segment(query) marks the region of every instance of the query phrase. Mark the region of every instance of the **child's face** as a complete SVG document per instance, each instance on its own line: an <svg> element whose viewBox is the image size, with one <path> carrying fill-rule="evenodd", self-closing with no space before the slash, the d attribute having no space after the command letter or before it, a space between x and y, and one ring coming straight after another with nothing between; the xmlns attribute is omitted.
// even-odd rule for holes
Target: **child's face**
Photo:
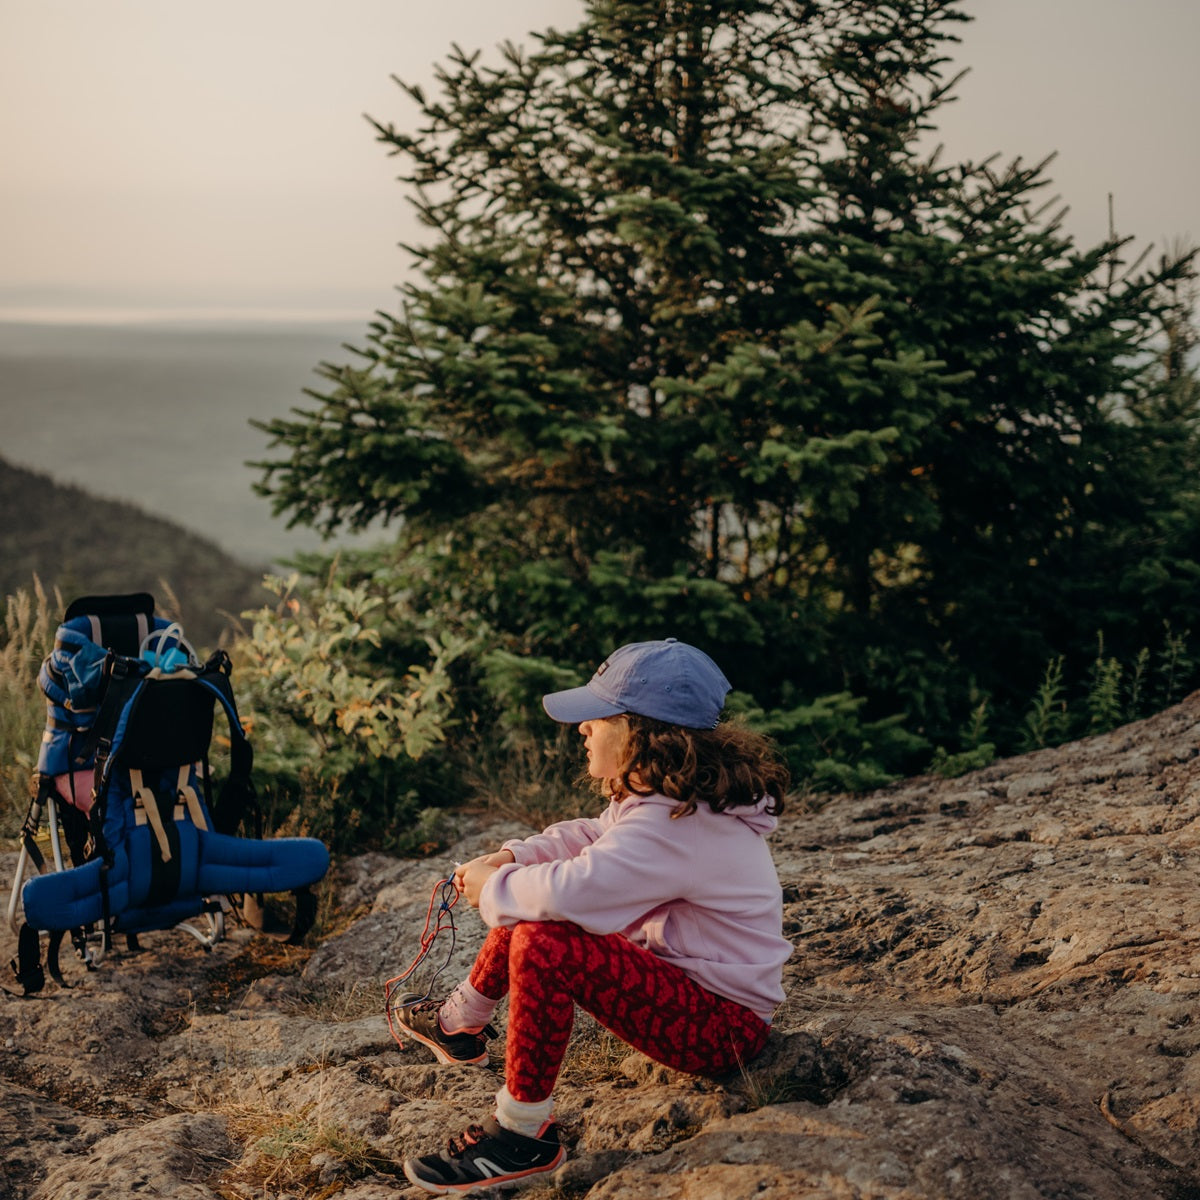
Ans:
<svg viewBox="0 0 1200 1200"><path fill-rule="evenodd" d="M581 722L579 730L584 739L587 753L587 768L589 776L599 780L616 778L620 775L625 759L625 749L628 737L628 723L623 715L603 719Z"/></svg>

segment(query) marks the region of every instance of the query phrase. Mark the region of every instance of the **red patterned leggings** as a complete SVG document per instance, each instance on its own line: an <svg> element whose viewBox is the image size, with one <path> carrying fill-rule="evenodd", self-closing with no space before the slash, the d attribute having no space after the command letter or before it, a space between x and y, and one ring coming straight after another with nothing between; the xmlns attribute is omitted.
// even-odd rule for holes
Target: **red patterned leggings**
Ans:
<svg viewBox="0 0 1200 1200"><path fill-rule="evenodd" d="M674 1069L693 1074L718 1075L754 1057L764 1047L770 1027L746 1007L707 991L678 967L637 946L619 934L595 935L572 923L547 921L491 929L471 971L470 982L483 995L497 999L510 994L506 1049L506 1087L518 1101L535 1102L550 1096L571 1034L576 1003L624 1041L655 1060Z"/></svg>

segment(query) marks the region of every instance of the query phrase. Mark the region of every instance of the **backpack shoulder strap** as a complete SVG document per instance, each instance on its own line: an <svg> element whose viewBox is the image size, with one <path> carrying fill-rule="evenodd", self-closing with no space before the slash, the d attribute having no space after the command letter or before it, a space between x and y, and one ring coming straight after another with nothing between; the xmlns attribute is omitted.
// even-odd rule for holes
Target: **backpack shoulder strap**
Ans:
<svg viewBox="0 0 1200 1200"><path fill-rule="evenodd" d="M255 837L262 837L262 817L252 779L253 750L240 720L230 681L231 665L228 655L219 649L208 660L196 679L216 696L225 712L230 730L230 770L212 809L213 824L217 832L233 835L244 820L253 819Z"/></svg>

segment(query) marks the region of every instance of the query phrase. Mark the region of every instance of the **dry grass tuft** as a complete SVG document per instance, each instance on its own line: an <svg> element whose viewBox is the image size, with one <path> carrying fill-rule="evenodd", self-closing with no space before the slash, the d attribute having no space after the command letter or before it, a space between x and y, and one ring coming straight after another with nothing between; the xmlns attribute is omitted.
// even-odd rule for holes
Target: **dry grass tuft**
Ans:
<svg viewBox="0 0 1200 1200"><path fill-rule="evenodd" d="M298 996L282 1000L281 1009L289 1015L305 1016L312 1020L336 1024L354 1021L369 1016L382 1014L384 1007L384 982L372 980L332 986L318 984L305 988Z"/></svg>
<svg viewBox="0 0 1200 1200"><path fill-rule="evenodd" d="M262 1196L289 1193L322 1200L343 1190L348 1182L371 1174L395 1176L401 1172L399 1165L379 1152L368 1141L336 1125L313 1118L311 1107L286 1113L244 1107L227 1112L230 1135L247 1148L243 1158L226 1171L216 1185L217 1194L227 1200L261 1200Z"/></svg>
<svg viewBox="0 0 1200 1200"><path fill-rule="evenodd" d="M578 1010L573 1035L562 1064L560 1078L577 1086L585 1087L621 1077L621 1065L633 1052L631 1047L606 1029L587 1013Z"/></svg>
<svg viewBox="0 0 1200 1200"><path fill-rule="evenodd" d="M15 838L28 808L31 781L45 721L45 698L37 684L39 666L52 647L63 604L60 593L49 596L35 576L32 593L21 589L6 598L3 617L0 621L0 838Z"/></svg>
<svg viewBox="0 0 1200 1200"><path fill-rule="evenodd" d="M581 754L578 734L572 729L560 726L553 741L547 742L531 738L511 738L500 744L484 738L476 747L479 757L462 765L462 775L468 793L492 814L515 820L539 831L555 821L579 815L581 803L586 804L586 786L580 783Z"/></svg>

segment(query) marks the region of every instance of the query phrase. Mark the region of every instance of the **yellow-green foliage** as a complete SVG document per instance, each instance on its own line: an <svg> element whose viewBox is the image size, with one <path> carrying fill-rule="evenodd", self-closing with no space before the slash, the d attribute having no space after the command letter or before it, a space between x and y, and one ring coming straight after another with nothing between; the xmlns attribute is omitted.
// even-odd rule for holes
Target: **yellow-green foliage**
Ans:
<svg viewBox="0 0 1200 1200"><path fill-rule="evenodd" d="M281 597L281 604L252 613L252 632L237 644L239 685L246 698L241 705L253 718L257 737L274 748L295 750L295 737L312 739L308 752L331 753L339 744L375 758L396 758L403 755L415 760L443 739L450 708L448 665L466 648L465 640L451 636L428 641L429 665L408 665L398 677L381 663L370 663L370 652L381 647L379 625L384 616L384 600L361 587L334 586L299 598L294 577L288 581L268 578L265 585Z"/></svg>
<svg viewBox="0 0 1200 1200"><path fill-rule="evenodd" d="M3 624L0 628L0 837L9 838L16 836L26 811L30 782L45 721L45 700L36 681L41 660L50 652L62 609L62 599L57 594L51 599L35 577L31 592L21 589L5 599Z"/></svg>
<svg viewBox="0 0 1200 1200"><path fill-rule="evenodd" d="M438 756L429 752L442 743L454 719L450 667L470 646L469 638L457 633L430 634L413 628L404 598L360 583L344 585L335 579L302 587L298 577L265 581L279 597L278 605L247 614L252 626L232 647L239 707L255 747L256 774L272 828L321 836L336 848L367 845L416 848L440 843L439 817L424 797L445 792L429 778ZM410 634L398 645L397 622Z"/></svg>

